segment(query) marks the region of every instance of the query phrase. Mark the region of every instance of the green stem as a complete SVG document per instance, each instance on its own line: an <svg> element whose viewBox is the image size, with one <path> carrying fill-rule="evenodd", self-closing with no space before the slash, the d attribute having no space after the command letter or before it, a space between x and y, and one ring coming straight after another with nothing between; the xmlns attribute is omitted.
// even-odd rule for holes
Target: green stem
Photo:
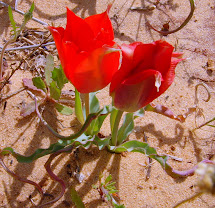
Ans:
<svg viewBox="0 0 215 208"><path fill-rule="evenodd" d="M13 38L8 41L6 43L3 47L1 52L0 61L0 81L2 79L3 69L3 61L4 53L8 45L12 43L13 41L14 43L14 38Z"/></svg>
<svg viewBox="0 0 215 208"><path fill-rule="evenodd" d="M86 113L86 119L90 113L90 109L89 98L89 93L85 93L84 96L85 109Z"/></svg>
<svg viewBox="0 0 215 208"><path fill-rule="evenodd" d="M118 135L119 125L123 112L124 111L118 110L115 120L113 129L112 134L112 136L111 141L112 145L117 146L117 137Z"/></svg>
<svg viewBox="0 0 215 208"><path fill-rule="evenodd" d="M38 116L44 125L47 126L47 127L56 137L65 141L66 140L71 140L77 138L83 134L88 128L93 120L97 118L100 115L101 111L100 111L97 113L91 114L86 118L85 122L79 132L75 133L76 134L72 134L69 136L64 136L59 134L53 129L48 124L43 118L39 111L37 101L36 96L34 96L35 105L35 109Z"/></svg>

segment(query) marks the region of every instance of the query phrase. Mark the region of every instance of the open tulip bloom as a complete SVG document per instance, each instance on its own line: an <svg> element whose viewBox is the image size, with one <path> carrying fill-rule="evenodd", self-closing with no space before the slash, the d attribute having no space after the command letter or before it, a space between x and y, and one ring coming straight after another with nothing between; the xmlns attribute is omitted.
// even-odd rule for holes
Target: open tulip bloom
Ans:
<svg viewBox="0 0 215 208"><path fill-rule="evenodd" d="M108 10L101 14L94 15L87 18L83 19L75 15L71 10L67 9L67 22L66 29L59 27L48 27L54 38L61 62L64 71L66 76L80 93L88 93L97 91L103 88L109 84L114 74L118 69L119 65L119 60L120 52L115 48L114 35L112 25L110 20L108 16Z"/></svg>
<svg viewBox="0 0 215 208"><path fill-rule="evenodd" d="M173 81L175 76L175 68L177 64L182 60L178 58L182 55L178 53L173 53L173 46L164 41L160 40L149 44L144 44L140 42L136 42L129 45L124 44L121 46L122 54L122 63L120 68L115 74L112 80L110 88L110 94L113 99L114 106L123 111L134 112L145 106L151 102L166 91Z"/></svg>

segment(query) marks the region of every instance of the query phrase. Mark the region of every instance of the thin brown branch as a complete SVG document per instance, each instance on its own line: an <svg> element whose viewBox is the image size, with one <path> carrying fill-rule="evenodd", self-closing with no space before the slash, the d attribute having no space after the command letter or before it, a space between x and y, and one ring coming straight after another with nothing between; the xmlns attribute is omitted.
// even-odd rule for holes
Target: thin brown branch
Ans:
<svg viewBox="0 0 215 208"><path fill-rule="evenodd" d="M45 168L52 180L57 181L61 186L61 191L59 195L54 199L50 201L38 206L38 208L41 208L47 205L52 204L56 202L63 196L65 192L66 186L63 180L61 179L56 175L55 175L51 169L51 163L54 158L60 154L64 152L68 152L72 151L73 147L74 146L70 146L68 147L63 149L56 152L51 155L50 156L49 158L45 164Z"/></svg>
<svg viewBox="0 0 215 208"><path fill-rule="evenodd" d="M0 103L5 100L6 100L19 93L26 89L27 88L23 87L18 90L6 96L2 97L0 97Z"/></svg>
<svg viewBox="0 0 215 208"><path fill-rule="evenodd" d="M43 198L44 194L42 188L38 185L40 184L34 183L36 182L26 179L25 179L19 176L12 171L7 167L3 161L2 157L0 155L0 164L4 169L7 173L17 180L19 180L19 181L33 185L39 192L42 198Z"/></svg>
<svg viewBox="0 0 215 208"><path fill-rule="evenodd" d="M168 35L176 32L180 30L189 22L193 15L195 9L195 5L194 0L189 0L191 9L189 14L187 18L185 20L177 29L169 31L160 30L162 31L160 31L156 29L148 22L146 23L150 28L163 35L163 36L167 36Z"/></svg>

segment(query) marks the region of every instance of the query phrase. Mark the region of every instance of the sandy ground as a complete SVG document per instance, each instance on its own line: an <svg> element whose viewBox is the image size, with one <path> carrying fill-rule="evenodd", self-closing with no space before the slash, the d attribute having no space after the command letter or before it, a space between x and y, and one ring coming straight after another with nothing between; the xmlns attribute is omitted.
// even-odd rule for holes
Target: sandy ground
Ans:
<svg viewBox="0 0 215 208"><path fill-rule="evenodd" d="M214 128L205 127L193 134L192 130L195 126L195 121L200 124L214 117L214 104L215 70L214 66L215 56L215 4L213 0L196 0L196 9L193 17L186 27L180 31L166 37L162 37L154 31L148 29L145 24L148 19L154 27L160 29L165 22L170 21L170 28L173 29L179 26L187 16L190 8L188 0L174 1L160 1L167 4L156 9L151 12L132 12L127 10L132 6L152 5L146 0L114 0L110 13L116 35L116 42L120 44L124 42L129 43L136 41L141 41L145 43L151 42L162 38L175 46L177 52L183 52L185 60L177 66L175 81L165 93L153 102L167 106L176 114L185 113L188 108L194 106L195 96L195 87L199 82L207 84L211 92L211 99L208 103L204 102L207 96L206 92L203 88L199 87L199 105L204 115L197 118L192 113L183 124L158 114L147 112L143 118L135 119L135 131L129 138L143 141L143 131L148 138L149 144L157 149L159 153L172 155L183 159L182 163L171 159L172 166L180 171L191 168L203 159L208 158L215 153L214 140ZM75 167L74 154L66 154L59 157L53 162L52 168L56 174L66 182L67 188L64 198L54 204L46 207L74 207L70 195L70 187L75 187L87 207L109 207L106 203L102 201L97 190L93 189L92 185L97 185L100 173L107 175L112 174L122 203L128 208L136 207L141 208L168 208L173 207L176 203L193 195L198 190L195 186L197 179L196 175L183 179L174 179L167 175L156 161L152 163L152 168L149 180L146 180L146 169L142 164L147 164L147 157L137 153L130 153L123 155L111 154L105 150L99 151L94 147L89 150L80 150L79 159L81 171L85 176L84 180L80 185L75 178L68 175L68 165L69 163L73 172ZM23 102L30 99L25 90L7 100L7 105L4 110L4 102L0 103L0 148L11 146L18 152L25 155L32 154L36 148L45 148L58 140L43 125L34 114L24 118L20 116L20 109ZM51 0L43 1L35 0L35 6L34 17L56 26L66 26L66 6L83 18L94 14L103 12L111 1L105 0ZM0 207L10 208L33 207L28 199L30 194L36 195L35 200L40 197L32 186L21 183L10 176L0 166ZM19 164L12 156L6 156L4 160L8 167L20 175L41 184L46 192L56 196L60 190L60 186L48 177L43 166L48 157L44 157L30 164ZM43 116L52 126L63 134L68 135L80 127L73 116L61 116L56 113L51 104L46 104ZM32 73L27 69L17 71L11 80L11 84L4 89L4 96L14 92L22 87L22 78L32 78ZM0 27L1 43L9 37L10 25L6 7L0 10ZM215 207L215 200L210 194L205 194L193 201L180 207ZM20 10L27 11L32 2L31 0L20 0L18 6ZM109 102L108 89L104 89L98 96L103 104ZM30 28L43 28L40 24L30 21L26 27ZM56 115L65 126L73 125L74 129L65 129L55 120ZM108 126L108 120L101 132L107 136L110 132ZM20 23L23 16L14 13L15 20ZM4 0L4 2L14 6L15 1ZM8 58L8 65L15 61ZM51 200L51 197L46 197L46 200Z"/></svg>

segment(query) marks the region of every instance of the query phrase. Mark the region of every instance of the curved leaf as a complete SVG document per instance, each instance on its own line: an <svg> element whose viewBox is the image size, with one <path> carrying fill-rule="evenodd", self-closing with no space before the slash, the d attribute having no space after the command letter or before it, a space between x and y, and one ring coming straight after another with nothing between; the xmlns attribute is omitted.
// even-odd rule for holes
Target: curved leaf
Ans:
<svg viewBox="0 0 215 208"><path fill-rule="evenodd" d="M90 135L94 135L98 134L105 119L110 113L110 111L109 106L105 106L101 111L100 115L95 119L92 121L90 127L89 126Z"/></svg>
<svg viewBox="0 0 215 208"><path fill-rule="evenodd" d="M44 82L41 77L36 77L32 78L33 85L39 89L43 90L45 93L47 92L45 83Z"/></svg>
<svg viewBox="0 0 215 208"><path fill-rule="evenodd" d="M113 131L113 130L115 122L116 117L118 113L118 109L117 109L113 107L112 108L110 119L111 131L112 133Z"/></svg>
<svg viewBox="0 0 215 208"><path fill-rule="evenodd" d="M95 143L98 147L100 151L101 150L105 147L109 145L110 139L110 137L104 138L100 138L96 136L94 140L94 145Z"/></svg>
<svg viewBox="0 0 215 208"><path fill-rule="evenodd" d="M174 170L169 164L167 160L168 160L168 156L162 156L158 155L155 148L149 146L148 143L140 142L141 141L131 140L133 141L128 141L117 147L111 146L109 146L109 149L113 152L117 153L121 153L126 151L131 152L138 152L144 154L149 157L154 159L158 161L162 167L166 172L166 173L172 177L176 178L177 177L184 177L188 176L188 174L184 174L183 170L182 172Z"/></svg>
<svg viewBox="0 0 215 208"><path fill-rule="evenodd" d="M57 110L59 112L64 115L71 115L73 112L72 108L69 107L58 103L55 103L55 107Z"/></svg>
<svg viewBox="0 0 215 208"><path fill-rule="evenodd" d="M63 88L64 84L65 84L69 81L68 80L65 75L61 65L60 64L59 68L54 68L54 70L52 72L52 78L56 83L59 89L61 90Z"/></svg>
<svg viewBox="0 0 215 208"><path fill-rule="evenodd" d="M69 146L76 145L82 145L87 144L90 140L92 143L93 139L92 137L85 136L87 135L82 134L81 136L75 139L66 141L60 140L57 141L59 142L50 145L49 148L45 149L37 149L32 155L28 156L24 156L20 154L15 152L11 147L4 148L1 153L3 155L10 153L16 158L18 162L23 163L30 163L35 160L46 155L54 153L66 147L67 149Z"/></svg>
<svg viewBox="0 0 215 208"><path fill-rule="evenodd" d="M52 77L52 72L54 69L54 57L52 55L48 54L46 59L45 74L45 79L48 86L50 85L53 80Z"/></svg>
<svg viewBox="0 0 215 208"><path fill-rule="evenodd" d="M134 126L134 122L133 113L127 113L124 117L122 126L120 128L118 132L117 139L117 143L119 144L123 143L133 130Z"/></svg>
<svg viewBox="0 0 215 208"><path fill-rule="evenodd" d="M50 95L53 99L58 100L59 100L61 95L61 91L57 86L56 82L54 81L53 80L50 84L49 89L50 87Z"/></svg>
<svg viewBox="0 0 215 208"><path fill-rule="evenodd" d="M76 88L75 91L75 113L78 120L81 124L84 124L84 116L82 106L80 95L80 94L77 90Z"/></svg>
<svg viewBox="0 0 215 208"><path fill-rule="evenodd" d="M85 208L85 206L83 202L82 201L82 200L74 188L71 188L71 196L72 200L75 204L77 208Z"/></svg>
<svg viewBox="0 0 215 208"><path fill-rule="evenodd" d="M90 113L97 113L99 111L100 107L98 99L96 96L96 92L91 92L93 93L89 93L89 97L90 109Z"/></svg>

